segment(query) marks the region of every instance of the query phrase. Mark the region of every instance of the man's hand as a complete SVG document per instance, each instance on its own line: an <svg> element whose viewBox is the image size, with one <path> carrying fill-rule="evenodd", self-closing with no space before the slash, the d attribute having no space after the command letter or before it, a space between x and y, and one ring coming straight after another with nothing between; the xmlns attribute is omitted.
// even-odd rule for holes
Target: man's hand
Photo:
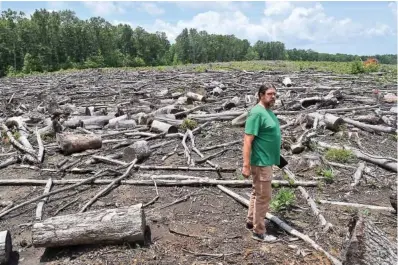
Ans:
<svg viewBox="0 0 398 265"><path fill-rule="evenodd" d="M251 169L249 165L245 165L247 166L243 166L242 170L242 174L244 178L249 178L249 177L251 174Z"/></svg>

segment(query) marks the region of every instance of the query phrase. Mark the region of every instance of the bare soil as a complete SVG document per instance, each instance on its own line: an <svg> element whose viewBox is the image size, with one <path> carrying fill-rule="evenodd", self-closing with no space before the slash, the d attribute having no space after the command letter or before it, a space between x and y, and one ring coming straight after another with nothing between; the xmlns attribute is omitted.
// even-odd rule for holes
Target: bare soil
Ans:
<svg viewBox="0 0 398 265"><path fill-rule="evenodd" d="M160 198L145 210L148 224L151 229L152 243L146 246L126 244L116 245L77 246L49 249L32 247L31 226L35 216L36 202L0 218L0 230L10 230L14 247L10 265L21 264L29 265L45 264L236 264L331 264L329 260L306 243L288 234L272 223L267 223L267 229L278 238L278 242L271 244L260 243L251 239L251 233L245 229L247 209L216 187L158 187ZM203 73L171 71L162 73L116 70L92 71L74 73L52 74L33 77L0 79L1 103L7 102L15 92L12 105L3 110L3 120L11 116L18 105L23 104L29 113L48 116L48 114L36 114L35 109L41 103L46 104L47 95L52 92L60 99L67 96L72 98L72 103L78 106L102 103L115 106L121 102L128 101L134 94L129 91L154 93L166 87L170 92L179 91L210 92L204 87L204 82L219 81L228 86L227 96L255 94L259 83L266 81L274 82L280 87L279 77L284 74L291 76L297 87L310 86L314 91L293 93L289 98L304 97L323 92L315 89L323 85L341 87L344 94L359 96L353 89L359 88L363 96L373 99L372 89L393 89L394 83L383 87L370 76L360 78L313 72L282 73L278 72L255 72L248 74L238 71L212 72ZM355 169L334 168L335 177L333 184L319 180L319 187L305 187L314 200L322 199L376 205L390 207L389 192L396 183L396 173L387 171L370 163L366 163L372 169L371 176L365 174L358 187L349 193ZM327 221L334 225L334 230L325 233L300 192L295 190L296 200L292 208L278 212L272 212L294 228L310 237L331 254L339 258L350 219L356 209L347 207L317 204ZM89 210L118 207L148 202L156 196L154 186L143 186L121 185L99 199ZM74 214L104 186L96 185L84 185L72 190L51 196L44 207L43 219L54 216L57 210L69 202L76 201L57 214ZM233 141L243 137L243 127L232 127L231 121L213 121L194 137L197 148ZM376 156L397 157L397 138L387 133L370 133L359 129L359 134L364 151ZM17 164L0 169L0 179L83 179L92 175L54 172L23 168ZM42 194L44 186L0 186L0 201L13 201L15 205ZM156 150L142 165L173 165L186 166L185 154L175 154L164 161L160 159L179 144L178 151L183 151L180 139L172 139L173 143ZM234 144L227 152L211 161L222 167L236 167L235 173L222 173L222 179L241 179L240 173L242 149L241 144ZM395 213L361 209L394 243L397 237L397 223ZM282 149L282 154L288 158L290 168L300 180L311 180L318 175L315 168L305 171L299 162L304 154L324 154L324 151L307 149L302 153L293 156L289 150ZM143 174L177 174L213 178L219 178L215 172L196 172L135 170L129 178L134 179ZM345 144L356 147L356 143L345 134L341 136L325 129L317 136L318 140L335 144ZM42 168L56 168L56 164L65 158L56 148L48 146ZM300 126L291 126L283 131L284 141L292 140L303 132ZM198 191L187 200L163 209L158 209L194 191ZM248 199L251 188L230 188ZM113 143L103 145L100 156L118 152L109 148ZM337 108L362 105L352 101L341 100ZM1 142L2 154L14 151L9 144ZM79 90L100 90L102 94L78 94ZM119 167L98 163L89 167L94 169ZM381 102L380 110L388 111L394 104ZM238 91L243 88L234 84L239 78L248 91ZM280 170L275 170L275 179L285 179ZM44 138L44 145L55 143L55 138ZM359 159L353 158L347 165L357 166ZM91 156L86 156L76 167L85 168L83 162ZM33 133L29 141L37 148L35 137ZM150 144L162 143L167 139L155 139ZM204 253L211 254L225 254L212 257L200 255ZM124 139L123 134L106 139ZM181 77L157 82L156 79L166 79L175 76ZM219 150L204 152L205 157ZM130 80L132 84L122 84L121 80ZM148 86L135 89L146 82ZM200 158L192 152L193 159ZM352 131L353 126L348 126L348 131ZM273 195L280 189L275 187ZM0 157L0 161L4 161L6 157ZM100 130L95 133L106 133Z"/></svg>

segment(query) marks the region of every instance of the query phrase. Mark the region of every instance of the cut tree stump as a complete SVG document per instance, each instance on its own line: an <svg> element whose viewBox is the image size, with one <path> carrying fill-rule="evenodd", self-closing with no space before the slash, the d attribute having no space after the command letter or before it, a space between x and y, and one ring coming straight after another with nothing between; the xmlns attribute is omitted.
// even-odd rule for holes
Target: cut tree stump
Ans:
<svg viewBox="0 0 398 265"><path fill-rule="evenodd" d="M349 225L349 235L342 252L345 258L343 265L373 265L378 264L389 265L393 265L397 264L397 250L396 245L389 241L385 233L380 229L374 225L372 221L365 219L365 217L359 214L354 216Z"/></svg>
<svg viewBox="0 0 398 265"><path fill-rule="evenodd" d="M8 264L9 259L12 251L12 241L10 232L7 230L3 231L0 231L0 263L1 265L5 264L4 265Z"/></svg>
<svg viewBox="0 0 398 265"><path fill-rule="evenodd" d="M82 213L73 214L48 218L42 222L34 224L32 228L32 243L34 247L54 247L80 245L103 244L118 244L126 242L144 244L150 240L150 232L146 224L145 214L142 208L142 204L112 209L104 209Z"/></svg>
<svg viewBox="0 0 398 265"><path fill-rule="evenodd" d="M136 158L137 158L139 162L149 157L151 153L150 149L146 140L140 140L125 148L123 152L123 160L126 162L131 162Z"/></svg>
<svg viewBox="0 0 398 265"><path fill-rule="evenodd" d="M61 133L56 135L57 143L59 147L62 151L64 155L69 155L69 154L81 152L90 149L98 149L102 147L102 140L100 136L93 134L79 134L65 133Z"/></svg>

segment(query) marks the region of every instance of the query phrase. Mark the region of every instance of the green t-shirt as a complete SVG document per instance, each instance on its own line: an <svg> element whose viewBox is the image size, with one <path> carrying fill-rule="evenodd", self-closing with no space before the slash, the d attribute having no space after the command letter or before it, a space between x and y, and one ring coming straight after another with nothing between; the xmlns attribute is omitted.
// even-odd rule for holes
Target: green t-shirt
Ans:
<svg viewBox="0 0 398 265"><path fill-rule="evenodd" d="M264 108L262 105L258 104L249 111L245 126L245 133L255 136L252 144L252 148L250 160L250 164L256 166L265 166L280 165L280 159L281 135L279 122L275 114L271 110Z"/></svg>

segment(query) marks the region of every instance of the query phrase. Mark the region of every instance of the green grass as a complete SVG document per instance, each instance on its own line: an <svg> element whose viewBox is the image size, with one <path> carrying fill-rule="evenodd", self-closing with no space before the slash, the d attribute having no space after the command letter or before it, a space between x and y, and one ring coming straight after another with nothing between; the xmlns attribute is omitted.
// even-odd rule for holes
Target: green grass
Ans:
<svg viewBox="0 0 398 265"><path fill-rule="evenodd" d="M334 181L335 176L332 169L322 168L323 167L318 167L316 171L317 174L324 177L325 182L328 183L333 183Z"/></svg>
<svg viewBox="0 0 398 265"><path fill-rule="evenodd" d="M326 159L331 161L345 163L349 161L352 157L353 159L353 155L352 151L343 149L339 149L331 148L326 152L325 157Z"/></svg>
<svg viewBox="0 0 398 265"><path fill-rule="evenodd" d="M198 125L196 121L189 119L185 118L187 119L184 119L180 127L180 128L185 130L188 129L192 130L198 126L196 125Z"/></svg>
<svg viewBox="0 0 398 265"><path fill-rule="evenodd" d="M295 203L295 199L296 199L293 189L282 187L278 192L271 201L270 206L272 210L277 212L288 209Z"/></svg>

